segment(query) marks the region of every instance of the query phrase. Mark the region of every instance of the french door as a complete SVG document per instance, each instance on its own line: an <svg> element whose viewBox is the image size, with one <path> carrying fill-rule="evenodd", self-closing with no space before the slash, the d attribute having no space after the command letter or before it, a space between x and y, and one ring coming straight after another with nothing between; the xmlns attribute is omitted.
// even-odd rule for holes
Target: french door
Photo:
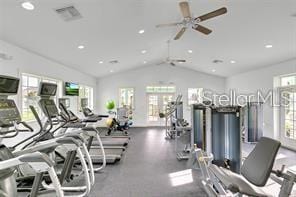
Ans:
<svg viewBox="0 0 296 197"><path fill-rule="evenodd" d="M166 106L167 106L169 102L173 100L174 94L170 93L154 93L152 94L147 94L147 102L148 106L147 115L148 124L153 125L164 125L165 123L165 122L164 118L159 118L159 113L161 112L165 112Z"/></svg>
<svg viewBox="0 0 296 197"><path fill-rule="evenodd" d="M296 145L296 86L291 86L287 88L281 88L280 91L280 95L283 95L280 110L280 133L279 131L280 136L279 136L282 143L285 146L295 149ZM283 100L284 97L284 102Z"/></svg>

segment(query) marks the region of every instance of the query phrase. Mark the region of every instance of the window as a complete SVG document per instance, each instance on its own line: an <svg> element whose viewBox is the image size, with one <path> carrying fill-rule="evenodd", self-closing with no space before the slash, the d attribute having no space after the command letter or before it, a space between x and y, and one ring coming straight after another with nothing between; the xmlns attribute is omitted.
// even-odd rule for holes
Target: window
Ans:
<svg viewBox="0 0 296 197"><path fill-rule="evenodd" d="M119 97L120 101L119 99L119 106L121 107L125 106L131 109L134 109L134 88L120 88L119 93L120 94Z"/></svg>
<svg viewBox="0 0 296 197"><path fill-rule="evenodd" d="M291 139L296 140L296 89L294 88L292 88L288 90L285 90L284 95L285 98L287 98L284 108L284 129L285 137Z"/></svg>
<svg viewBox="0 0 296 197"><path fill-rule="evenodd" d="M87 98L88 100L88 105L87 107L91 109L93 109L93 88L88 86L80 85L79 88L79 95L78 99L79 110L81 110L81 99L83 98Z"/></svg>
<svg viewBox="0 0 296 197"><path fill-rule="evenodd" d="M156 95L150 95L148 98L148 121L157 121L159 116L159 111L158 96Z"/></svg>
<svg viewBox="0 0 296 197"><path fill-rule="evenodd" d="M129 118L132 119L133 117L134 101L134 88L120 88L119 91L119 107L124 107L128 108L128 110Z"/></svg>
<svg viewBox="0 0 296 197"><path fill-rule="evenodd" d="M201 88L188 88L188 105L190 105L198 103L202 103L202 95L203 89Z"/></svg>
<svg viewBox="0 0 296 197"><path fill-rule="evenodd" d="M280 117L280 124L281 126L280 135L282 143L289 146L291 142L291 140L296 142L296 75L294 74L294 75L279 76L280 82L280 87L279 89L282 107L281 106Z"/></svg>
<svg viewBox="0 0 296 197"><path fill-rule="evenodd" d="M39 76L30 74L23 73L22 75L21 82L22 86L21 101L21 111L22 119L25 121L30 121L35 120L35 119L29 107L30 105L34 106L38 113L41 114L41 111L38 105L39 98L38 94L39 86L40 82L46 82L58 84L58 89L56 98L55 96L54 98L57 103L57 98L61 95L62 91L61 81L54 79Z"/></svg>
<svg viewBox="0 0 296 197"><path fill-rule="evenodd" d="M282 88L284 86L287 86L296 85L296 75L292 75L290 76L285 76L280 78Z"/></svg>
<svg viewBox="0 0 296 197"><path fill-rule="evenodd" d="M147 86L146 88L146 92L149 93L175 93L176 89L175 86Z"/></svg>

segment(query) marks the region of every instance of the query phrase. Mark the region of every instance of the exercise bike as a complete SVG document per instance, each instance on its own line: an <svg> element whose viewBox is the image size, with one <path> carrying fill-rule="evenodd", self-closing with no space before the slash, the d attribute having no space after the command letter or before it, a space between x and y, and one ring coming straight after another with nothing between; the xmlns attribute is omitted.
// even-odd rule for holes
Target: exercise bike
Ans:
<svg viewBox="0 0 296 197"><path fill-rule="evenodd" d="M132 124L132 121L130 121L128 115L128 111L126 108L122 107L117 109L117 113L114 111L109 111L109 114L113 116L114 117L109 117L106 121L106 123L108 130L106 135L111 135L112 132L120 131L121 132L125 135L128 135L128 130Z"/></svg>

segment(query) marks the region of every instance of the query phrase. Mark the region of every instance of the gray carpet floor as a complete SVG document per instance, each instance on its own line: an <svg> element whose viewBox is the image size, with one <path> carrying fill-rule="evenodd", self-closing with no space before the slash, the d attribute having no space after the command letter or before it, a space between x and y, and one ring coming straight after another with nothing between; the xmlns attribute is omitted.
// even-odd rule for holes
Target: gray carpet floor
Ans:
<svg viewBox="0 0 296 197"><path fill-rule="evenodd" d="M165 133L163 129L155 128L131 128L129 132L130 133L131 139L126 152L122 160L116 164L107 166L103 173L96 174L96 184L90 196L95 197L99 196L106 197L177 197L206 196L205 192L203 190L199 179L200 175L198 171L190 169L188 162L182 161L178 161L176 158L174 142L173 141L165 140Z"/></svg>

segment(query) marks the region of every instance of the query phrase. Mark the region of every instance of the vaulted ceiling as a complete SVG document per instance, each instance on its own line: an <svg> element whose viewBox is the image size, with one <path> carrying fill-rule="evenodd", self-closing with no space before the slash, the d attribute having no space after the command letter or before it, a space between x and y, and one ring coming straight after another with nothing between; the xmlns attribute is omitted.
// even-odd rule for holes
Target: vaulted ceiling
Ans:
<svg viewBox="0 0 296 197"><path fill-rule="evenodd" d="M99 77L111 74L110 71L116 72L155 65L167 57L167 40L172 39L178 31L179 27L155 28L156 24L181 21L182 18L177 0L34 0L30 1L36 6L32 12L21 8L21 0L0 0L0 38L28 50L94 76ZM181 39L171 42L171 58L186 58L187 62L178 66L221 76L230 76L238 73L294 58L296 58L296 16L296 0L210 0L189 0L192 16L198 16L225 6L228 10L227 14L201 23L214 31L207 36L195 31L187 31ZM74 5L82 15L81 19L66 22L53 10L67 5ZM119 64L109 64L110 60L118 60ZM215 64L212 60L222 60L222 63ZM78 45L83 45L85 49L78 49ZM268 44L274 46L271 48L264 48ZM137 33L142 29L146 31L142 34ZM146 50L145 55L140 52ZM192 49L192 53L187 52ZM230 63L233 59L234 63Z"/></svg>

